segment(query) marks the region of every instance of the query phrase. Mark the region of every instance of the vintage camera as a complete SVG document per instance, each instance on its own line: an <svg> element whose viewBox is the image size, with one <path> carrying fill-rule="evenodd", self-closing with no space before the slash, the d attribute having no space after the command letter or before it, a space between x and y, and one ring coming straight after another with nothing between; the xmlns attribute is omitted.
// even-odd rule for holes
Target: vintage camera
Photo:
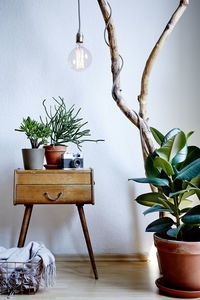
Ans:
<svg viewBox="0 0 200 300"><path fill-rule="evenodd" d="M83 168L83 156L80 154L76 154L66 153L61 155L61 167L62 169L71 168Z"/></svg>

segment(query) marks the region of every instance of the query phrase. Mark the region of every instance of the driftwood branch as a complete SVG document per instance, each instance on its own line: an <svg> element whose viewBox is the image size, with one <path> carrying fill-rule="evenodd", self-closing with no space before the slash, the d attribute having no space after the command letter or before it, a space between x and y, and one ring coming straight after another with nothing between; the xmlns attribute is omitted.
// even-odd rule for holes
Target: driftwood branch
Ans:
<svg viewBox="0 0 200 300"><path fill-rule="evenodd" d="M121 110L125 115L136 127L141 128L142 134L149 153L152 153L154 150L154 145L152 141L151 134L148 126L145 121L141 118L139 116L133 109L128 106L122 95L120 84L120 79L118 75L121 67L120 64L120 60L116 36L114 23L112 18L110 18L110 8L106 0L97 0L99 4L104 20L106 24L109 22L107 26L108 38L110 48L111 62L111 70L113 78L113 84L115 81L115 85L113 91L113 97L117 104Z"/></svg>
<svg viewBox="0 0 200 300"><path fill-rule="evenodd" d="M189 5L189 0L181 0L178 7L172 16L153 49L146 63L143 73L141 83L141 92L138 98L140 106L140 110L139 113L142 118L145 119L147 118L147 101L148 93L149 79L154 63L166 40L169 36L177 23L186 9L187 5Z"/></svg>
<svg viewBox="0 0 200 300"><path fill-rule="evenodd" d="M155 148L153 143L152 136L150 132L148 124L146 123L147 115L147 102L148 90L149 78L153 65L158 54L162 48L167 38L170 34L187 7L189 0L181 0L178 7L174 13L171 18L158 41L152 51L146 63L142 78L141 85L141 92L138 98L140 107L138 115L133 109L131 109L128 105L124 99L121 92L119 75L121 67L120 64L120 57L118 52L118 48L114 24L113 20L110 16L111 12L110 7L107 0L97 0L99 5L105 22L108 35L108 41L110 49L111 61L111 70L113 78L113 97L117 104L121 110L132 123L139 129L140 129L144 161L146 160L147 154L153 152ZM145 150L146 147L148 149L148 153Z"/></svg>

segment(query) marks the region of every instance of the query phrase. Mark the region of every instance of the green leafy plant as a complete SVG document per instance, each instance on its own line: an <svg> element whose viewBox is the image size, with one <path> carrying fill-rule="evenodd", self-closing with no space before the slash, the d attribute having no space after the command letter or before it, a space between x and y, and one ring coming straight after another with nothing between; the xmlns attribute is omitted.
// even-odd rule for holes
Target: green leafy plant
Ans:
<svg viewBox="0 0 200 300"><path fill-rule="evenodd" d="M144 212L144 215L155 212L167 212L168 216L157 219L148 225L146 229L147 232L159 232L165 237L173 239L189 241L200 241L200 205L192 206L192 200L188 197L195 193L200 200L200 149L195 146L188 146L187 143L188 139L194 132L190 132L186 135L184 132L177 128L172 129L166 136L162 135L156 128L151 128L151 131L155 139L160 147L147 157L145 165L146 174L147 178L134 178L128 179L141 183L147 183L151 184L157 188L159 192L152 192L143 194L137 197L136 200L139 204L150 207Z"/></svg>
<svg viewBox="0 0 200 300"><path fill-rule="evenodd" d="M46 122L51 129L50 140L51 145L55 146L60 145L64 145L70 142L76 144L79 150L81 150L82 143L87 141L96 142L104 140L93 140L86 137L92 136L90 134L90 129L82 129L88 122L83 122L83 118L80 118L79 115L81 108L80 108L75 112L74 105L67 109L63 98L59 97L59 100L53 97L55 103L54 107L54 111L50 105L49 111L47 108L45 103L47 99L43 100L43 105L45 110L46 116ZM43 123L42 117L41 120Z"/></svg>
<svg viewBox="0 0 200 300"><path fill-rule="evenodd" d="M30 141L32 148L39 148L40 145L45 144L43 145L47 144L47 139L50 135L51 131L48 125L48 124L41 123L37 121L32 119L29 116L25 119L24 117L19 129L15 129L15 131L24 132Z"/></svg>

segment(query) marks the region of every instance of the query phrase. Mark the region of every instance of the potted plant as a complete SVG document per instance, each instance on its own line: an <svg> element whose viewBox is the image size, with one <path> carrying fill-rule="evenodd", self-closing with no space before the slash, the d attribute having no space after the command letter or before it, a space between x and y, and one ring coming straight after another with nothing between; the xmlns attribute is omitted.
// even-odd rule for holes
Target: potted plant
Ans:
<svg viewBox="0 0 200 300"><path fill-rule="evenodd" d="M155 246L157 247L163 278L157 280L157 284L161 290L169 286L171 290L177 289L176 292L186 290L191 297L193 292L197 292L200 297L200 204L195 205L190 196L196 194L200 200L200 149L195 146L187 146L188 139L193 132L186 134L178 128L172 130L165 136L155 129L151 128L152 133L159 146L154 153L148 156L145 163L146 178L134 178L128 179L141 183L148 183L157 188L157 191L143 194L136 198L137 203L149 207L144 213L144 215L155 212L167 214L163 217L155 220L146 227L146 232L155 232L154 237Z"/></svg>
<svg viewBox="0 0 200 300"><path fill-rule="evenodd" d="M51 130L50 135L50 145L44 146L45 150L45 155L47 163L48 168L58 168L61 163L61 154L65 153L67 144L71 142L77 146L80 151L81 149L82 143L88 141L97 142L103 140L93 140L88 138L90 135L90 129L82 129L88 122L83 122L83 118L80 118L79 115L81 109L79 107L78 111L75 111L74 105L67 109L63 98L59 97L59 99L53 98L54 103L55 101L54 109L50 106L49 110L47 109L46 104L46 98L43 102L43 106L45 110L46 116L46 122ZM42 117L41 120L43 122Z"/></svg>
<svg viewBox="0 0 200 300"><path fill-rule="evenodd" d="M43 168L44 156L44 150L43 148L39 148L40 146L47 143L47 139L50 135L50 129L48 125L37 121L32 119L28 116L26 119L24 118L19 128L14 130L17 131L22 132L26 135L30 142L32 147L31 149L22 149L22 152L24 164L24 168L27 169L41 169Z"/></svg>

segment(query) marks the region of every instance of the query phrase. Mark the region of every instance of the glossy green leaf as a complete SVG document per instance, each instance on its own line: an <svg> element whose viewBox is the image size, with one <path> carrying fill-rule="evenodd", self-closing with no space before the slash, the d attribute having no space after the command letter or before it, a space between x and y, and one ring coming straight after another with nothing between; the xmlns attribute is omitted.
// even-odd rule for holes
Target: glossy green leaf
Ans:
<svg viewBox="0 0 200 300"><path fill-rule="evenodd" d="M169 197L173 197L174 196L183 194L187 192L193 192L193 195L196 191L200 191L200 189L198 188L190 187L192 188L189 188L182 190L172 193L169 194Z"/></svg>
<svg viewBox="0 0 200 300"><path fill-rule="evenodd" d="M200 192L198 191L194 194L196 194L199 200L200 200Z"/></svg>
<svg viewBox="0 0 200 300"><path fill-rule="evenodd" d="M189 210L182 218L182 222L186 224L200 224L200 205L198 205L194 207Z"/></svg>
<svg viewBox="0 0 200 300"><path fill-rule="evenodd" d="M187 149L187 144L185 144L185 145L175 156L172 160L171 162L173 166L174 165L175 165L185 160L187 155L188 150ZM164 138L162 145L162 146L170 139L174 136L181 132L182 131L178 128L174 128L168 132ZM186 140L187 142L187 139Z"/></svg>
<svg viewBox="0 0 200 300"><path fill-rule="evenodd" d="M181 199L182 202L183 200L188 198L193 195L197 193L195 190L190 190L192 191L184 192L186 193L182 194Z"/></svg>
<svg viewBox="0 0 200 300"><path fill-rule="evenodd" d="M166 143L169 139L181 132L180 128L174 128L170 130L164 137L162 145Z"/></svg>
<svg viewBox="0 0 200 300"><path fill-rule="evenodd" d="M187 213L191 208L190 207L186 207L180 210L180 215Z"/></svg>
<svg viewBox="0 0 200 300"><path fill-rule="evenodd" d="M170 198L167 198L165 201L165 203L166 207L167 207L174 212L176 211L176 208L174 204L174 199Z"/></svg>
<svg viewBox="0 0 200 300"><path fill-rule="evenodd" d="M152 184L158 186L169 186L169 181L167 179L155 178L131 178L128 180L132 180L139 183L147 183Z"/></svg>
<svg viewBox="0 0 200 300"><path fill-rule="evenodd" d="M173 159L172 161L172 165L176 165L182 162L186 159L188 151L188 148L186 144L183 148L184 149L181 149Z"/></svg>
<svg viewBox="0 0 200 300"><path fill-rule="evenodd" d="M200 175L200 158L196 160L191 163L180 171L176 177L176 179L183 180L188 180L188 181L194 178L199 175Z"/></svg>
<svg viewBox="0 0 200 300"><path fill-rule="evenodd" d="M142 205L151 207L155 205L159 205L168 209L169 208L171 208L166 204L168 203L165 203L167 199L166 198L163 194L159 193L147 193L139 196L135 199L136 201L137 202Z"/></svg>
<svg viewBox="0 0 200 300"><path fill-rule="evenodd" d="M150 127L151 132L154 138L159 145L161 145L163 141L164 137L162 133L161 133L156 129L152 127Z"/></svg>
<svg viewBox="0 0 200 300"><path fill-rule="evenodd" d="M184 181L190 186L196 188L200 188L200 176L198 176L194 178L190 181L186 181L188 180Z"/></svg>
<svg viewBox="0 0 200 300"><path fill-rule="evenodd" d="M177 237L181 229L184 225L185 224L182 224L180 225L176 228L172 228L167 231L167 235L174 238L178 238Z"/></svg>
<svg viewBox="0 0 200 300"><path fill-rule="evenodd" d="M160 218L154 221L147 226L146 231L149 232L159 232L167 230L171 228L171 227L174 223L174 222L171 218L167 217L163 217L165 218Z"/></svg>
<svg viewBox="0 0 200 300"><path fill-rule="evenodd" d="M194 194L196 194L199 198L200 196L200 176L198 176L194 178L190 181L185 180L183 184L183 188L186 187L188 189L190 187L194 188L194 190L189 190L191 191L186 192L182 195L181 199L185 199L189 197Z"/></svg>
<svg viewBox="0 0 200 300"><path fill-rule="evenodd" d="M174 172L172 167L170 163L164 159L160 157L155 157L154 162L154 167L159 168L161 168L168 176L173 175L174 175Z"/></svg>
<svg viewBox="0 0 200 300"><path fill-rule="evenodd" d="M199 148L195 146L188 146L188 151L186 159L181 163L177 165L178 170L180 170L184 168L192 162L199 158L200 158L200 148Z"/></svg>
<svg viewBox="0 0 200 300"><path fill-rule="evenodd" d="M186 241L190 242L197 241L199 242L200 232L200 228L198 224L184 224L183 230L182 231L185 242Z"/></svg>
<svg viewBox="0 0 200 300"><path fill-rule="evenodd" d="M177 134L171 137L162 147L155 151L161 158L170 162L171 162L176 155L181 151L186 144L186 137L184 133L182 131Z"/></svg>
<svg viewBox="0 0 200 300"><path fill-rule="evenodd" d="M145 215L146 215L150 213L159 212L166 212L173 213L173 211L169 209L165 208L164 208L160 205L155 205L151 207L142 213Z"/></svg>
<svg viewBox="0 0 200 300"><path fill-rule="evenodd" d="M148 156L145 162L145 168L147 177L159 177L160 175L160 174L159 170L155 167L154 166L154 160L156 156L155 154L152 154L148 155Z"/></svg>
<svg viewBox="0 0 200 300"><path fill-rule="evenodd" d="M186 136L187 140L188 140L190 136L194 133L194 131L190 131Z"/></svg>
<svg viewBox="0 0 200 300"><path fill-rule="evenodd" d="M179 209L181 210L189 207L192 203L192 201L187 199L182 199L179 205Z"/></svg>
<svg viewBox="0 0 200 300"><path fill-rule="evenodd" d="M188 184L189 185L193 187L198 188L198 190L195 190L195 192L198 198L200 199L200 176L198 176L194 178L189 182L186 181Z"/></svg>

